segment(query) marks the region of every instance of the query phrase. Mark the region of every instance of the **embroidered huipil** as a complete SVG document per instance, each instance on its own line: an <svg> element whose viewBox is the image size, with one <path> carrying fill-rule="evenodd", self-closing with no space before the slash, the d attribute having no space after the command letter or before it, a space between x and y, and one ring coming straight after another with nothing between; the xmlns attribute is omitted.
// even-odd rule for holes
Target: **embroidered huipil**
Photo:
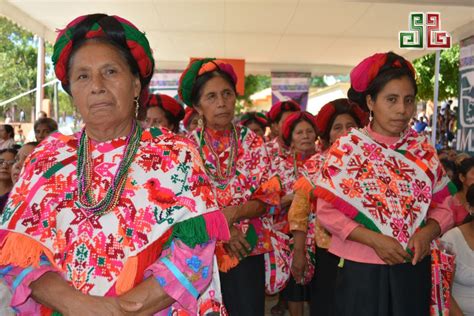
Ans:
<svg viewBox="0 0 474 316"><path fill-rule="evenodd" d="M190 134L190 138L201 148L201 155L209 172L217 175L217 164L216 159L209 146L213 146L213 150L218 157L222 173L226 174L226 170L235 170L231 178L227 179L226 183L222 183L210 177L219 208L223 209L228 206L241 205L252 199L258 199L271 206L277 206L280 201L280 183L277 177L271 177L270 161L262 139L244 126L236 126L237 152L234 158L230 161L232 131L216 131L208 128L204 130L207 135L201 135L202 129L198 128ZM243 220L234 225L245 234L251 223L255 229L258 237L257 244L249 255L256 255L266 253L272 249L269 239L269 233L267 227L271 227L271 218L268 214L249 220ZM220 243L216 250L220 270L225 272L238 264L238 259L227 254L225 249ZM234 163L235 165L229 167L227 163Z"/></svg>
<svg viewBox="0 0 474 316"><path fill-rule="evenodd" d="M453 217L446 198L455 191L454 185L450 182L441 165L434 149L427 138L410 129L400 138L387 137L374 133L369 127L361 130L354 129L346 136L339 139L330 149L313 193L318 197L317 215L322 224L333 235L329 251L343 258L364 263L385 264L370 247L346 239L359 224L371 230L396 238L405 249L415 231L430 218L436 220L444 233L453 223Z"/></svg>
<svg viewBox="0 0 474 316"><path fill-rule="evenodd" d="M113 296L122 294L140 283L148 276L155 277L166 293L176 300L173 305L156 315L165 315L179 309L185 315L204 314L206 308L219 311L220 289L201 295L210 283L218 285L214 252L216 240L229 238L226 221L219 209L198 153L188 140L163 130L154 128L143 131L138 151L129 170L124 190L115 208L101 216L82 209L78 203L78 181L76 173L78 138L79 134L68 136L56 133L40 144L27 162L20 179L13 189L1 220L0 238L3 245L0 251L0 274L10 287L13 296L11 305L22 315L48 315L52 312L31 299L29 284L47 271L58 272L70 285L86 294L101 296ZM90 149L93 163L92 184L95 197L102 198L107 190L122 158L126 137L100 143L92 142Z"/></svg>
<svg viewBox="0 0 474 316"><path fill-rule="evenodd" d="M301 155L293 155L289 154L286 158L278 157L275 162L276 168L276 173L280 178L282 189L281 195L283 196L293 194L294 190L293 186L302 173L304 169L304 165L307 160ZM273 227L277 230L286 234L290 233L289 232L288 219L288 213L289 207L278 207L275 212L273 220L274 220Z"/></svg>
<svg viewBox="0 0 474 316"><path fill-rule="evenodd" d="M330 235L322 225L316 215L317 198L312 193L313 189L314 189L327 153L327 151L323 152L318 152L305 161L302 175L294 184L295 197L288 213L289 227L290 231L301 231L313 235L316 243L318 247L327 249L329 247L330 239ZM312 223L314 227L308 227ZM308 233L308 229L314 229Z"/></svg>

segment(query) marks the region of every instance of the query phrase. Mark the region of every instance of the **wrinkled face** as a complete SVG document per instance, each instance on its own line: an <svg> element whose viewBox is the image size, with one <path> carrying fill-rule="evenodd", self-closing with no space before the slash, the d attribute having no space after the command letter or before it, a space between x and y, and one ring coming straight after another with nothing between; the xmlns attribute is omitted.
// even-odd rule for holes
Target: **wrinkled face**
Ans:
<svg viewBox="0 0 474 316"><path fill-rule="evenodd" d="M460 174L459 177L462 183L464 188L468 189L470 185L474 184L474 168L472 168L465 174L467 175Z"/></svg>
<svg viewBox="0 0 474 316"><path fill-rule="evenodd" d="M140 90L140 83L139 78L133 75L125 59L114 47L108 44L97 42L88 42L78 50L72 58L69 76L71 93L74 103L77 107L86 125L92 127L112 127L120 124L126 120L130 120L134 115L135 109L134 102L134 98L139 96Z"/></svg>
<svg viewBox="0 0 474 316"><path fill-rule="evenodd" d="M329 139L330 145L334 143L337 139L346 134L353 128L356 128L357 126L356 122L352 116L348 114L340 114L335 118L330 130L329 135Z"/></svg>
<svg viewBox="0 0 474 316"><path fill-rule="evenodd" d="M145 128L156 127L163 127L172 130L173 126L168 121L165 115L165 112L160 108L156 106L152 106L154 107L149 107L147 110L146 117L144 125Z"/></svg>
<svg viewBox="0 0 474 316"><path fill-rule="evenodd" d="M11 181L11 171L12 167L15 162L15 156L13 153L7 152L3 152L5 153L0 154L0 181L12 182Z"/></svg>
<svg viewBox="0 0 474 316"><path fill-rule="evenodd" d="M372 128L378 133L386 136L399 137L402 132L408 127L410 121L414 114L416 109L415 98L415 92L411 82L408 77L401 77L403 78L390 80L378 94L374 101L370 96L367 96L367 104L369 108L373 113Z"/></svg>
<svg viewBox="0 0 474 316"><path fill-rule="evenodd" d="M261 137L264 138L265 130L258 124L254 122L249 122L251 123L246 124L247 129L248 128L256 134Z"/></svg>
<svg viewBox="0 0 474 316"><path fill-rule="evenodd" d="M34 131L36 140L39 142L40 142L43 140L54 131L49 128L47 124L39 124L35 130Z"/></svg>
<svg viewBox="0 0 474 316"><path fill-rule="evenodd" d="M11 174L11 176L13 183L17 182L22 169L26 159L34 150L36 146L28 145L24 145L18 152L15 159L15 163L12 167Z"/></svg>
<svg viewBox="0 0 474 316"><path fill-rule="evenodd" d="M234 114L236 98L236 95L233 89L227 81L220 76L216 76L207 81L203 86L199 103L195 108L199 115L203 116L207 125L215 129L222 129L229 128L234 118Z"/></svg>
<svg viewBox="0 0 474 316"><path fill-rule="evenodd" d="M295 152L300 153L306 153L313 152L315 149L316 133L313 127L309 123L305 121L300 121L302 122L297 123L292 133L292 141L291 146Z"/></svg>

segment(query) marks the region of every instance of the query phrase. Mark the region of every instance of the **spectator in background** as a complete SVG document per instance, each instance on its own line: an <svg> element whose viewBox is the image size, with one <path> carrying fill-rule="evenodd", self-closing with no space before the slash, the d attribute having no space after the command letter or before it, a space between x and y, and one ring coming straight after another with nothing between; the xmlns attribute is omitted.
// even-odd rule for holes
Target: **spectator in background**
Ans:
<svg viewBox="0 0 474 316"><path fill-rule="evenodd" d="M50 118L44 117L46 118L41 118L37 120L34 124L34 130L36 141L40 142L43 140L52 133L58 130L58 125L56 121Z"/></svg>
<svg viewBox="0 0 474 316"><path fill-rule="evenodd" d="M451 148L450 147L447 151L448 159L453 162L455 162L457 155L457 153L455 149Z"/></svg>
<svg viewBox="0 0 474 316"><path fill-rule="evenodd" d="M456 186L458 191L451 201L450 206L451 210L453 211L455 222L458 226L461 222L462 223L468 213L469 209L469 205L466 199L466 195L470 186L474 184L474 157L463 160L459 165L456 166L456 174L453 180Z"/></svg>
<svg viewBox="0 0 474 316"><path fill-rule="evenodd" d="M460 226L452 229L445 234L442 238L443 241L448 243L452 248L452 250L456 256L456 267L454 275L454 280L452 285L451 304L449 315L454 316L461 316L465 315L470 316L474 315L474 237L474 222L472 218L474 211L474 183L468 189L465 196L470 216L467 217L467 222Z"/></svg>
<svg viewBox="0 0 474 316"><path fill-rule="evenodd" d="M427 124L424 117L420 117L418 121L415 124L414 129L419 133L423 133L427 126Z"/></svg>
<svg viewBox="0 0 474 316"><path fill-rule="evenodd" d="M452 161L448 159L445 158L440 160L449 178L452 180L456 174L456 164Z"/></svg>
<svg viewBox="0 0 474 316"><path fill-rule="evenodd" d="M180 121L185 117L185 111L182 105L178 101L171 97L167 95L163 94L153 94L149 99L146 105L146 116L145 121L143 125L144 128L148 128L155 127L165 128L177 134L179 131Z"/></svg>
<svg viewBox="0 0 474 316"><path fill-rule="evenodd" d="M7 200L8 200L9 194L13 186L11 176L11 172L12 166L15 162L15 157L18 152L14 149L9 148L7 149L0 150L0 214L2 214Z"/></svg>
<svg viewBox="0 0 474 316"><path fill-rule="evenodd" d="M189 133L193 131L198 127L199 123L199 116L198 112L191 107L186 107L185 112L185 116L183 120L183 125L187 132L189 132Z"/></svg>
<svg viewBox="0 0 474 316"><path fill-rule="evenodd" d="M242 115L240 119L240 123L248 128L263 139L265 140L264 136L265 136L266 127L268 126L268 120L264 113L256 112L247 112Z"/></svg>
<svg viewBox="0 0 474 316"><path fill-rule="evenodd" d="M26 119L26 114L23 109L20 109L19 120L20 122L24 122Z"/></svg>
<svg viewBox="0 0 474 316"><path fill-rule="evenodd" d="M10 148L15 144L14 136L15 136L14 130L12 126L8 124L3 124L5 125L0 125L0 150Z"/></svg>
<svg viewBox="0 0 474 316"><path fill-rule="evenodd" d="M23 166L25 162L27 157L33 152L35 148L39 143L40 142L29 142L22 146L18 151L15 158L15 162L11 170L11 175L12 183L15 184L18 180Z"/></svg>

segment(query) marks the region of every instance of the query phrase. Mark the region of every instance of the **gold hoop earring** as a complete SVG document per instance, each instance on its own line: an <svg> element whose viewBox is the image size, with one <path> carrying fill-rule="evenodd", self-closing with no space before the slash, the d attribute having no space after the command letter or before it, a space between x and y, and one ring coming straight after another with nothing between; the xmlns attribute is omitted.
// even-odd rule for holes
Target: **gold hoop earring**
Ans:
<svg viewBox="0 0 474 316"><path fill-rule="evenodd" d="M139 99L137 96L135 99L134 97L135 111L135 117L138 118L140 105L139 100Z"/></svg>

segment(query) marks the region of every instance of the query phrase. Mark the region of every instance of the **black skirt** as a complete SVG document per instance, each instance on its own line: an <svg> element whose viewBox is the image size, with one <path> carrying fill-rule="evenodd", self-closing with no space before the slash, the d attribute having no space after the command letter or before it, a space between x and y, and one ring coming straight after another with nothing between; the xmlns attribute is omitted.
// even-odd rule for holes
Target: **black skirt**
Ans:
<svg viewBox="0 0 474 316"><path fill-rule="evenodd" d="M311 295L310 302L310 316L333 316L334 314L335 289L338 270L338 266L340 258L329 252L327 249L316 247L315 258L315 272L310 284L310 291Z"/></svg>
<svg viewBox="0 0 474 316"><path fill-rule="evenodd" d="M361 263L345 260L343 268L339 268L336 282L335 305L335 315L340 316L358 315L371 316L430 316L431 280L431 260L429 256L414 266L410 263L399 264L392 266L386 265Z"/></svg>
<svg viewBox="0 0 474 316"><path fill-rule="evenodd" d="M280 293L280 299L287 301L294 302L299 302L308 301L310 298L309 288L309 284L305 285L297 284L294 279L292 275L290 275L290 278L288 283L285 287Z"/></svg>
<svg viewBox="0 0 474 316"><path fill-rule="evenodd" d="M264 255L249 256L242 260L236 267L225 273L220 273L221 288L223 297L224 304L230 316L260 316L264 315L265 303L265 278Z"/></svg>

